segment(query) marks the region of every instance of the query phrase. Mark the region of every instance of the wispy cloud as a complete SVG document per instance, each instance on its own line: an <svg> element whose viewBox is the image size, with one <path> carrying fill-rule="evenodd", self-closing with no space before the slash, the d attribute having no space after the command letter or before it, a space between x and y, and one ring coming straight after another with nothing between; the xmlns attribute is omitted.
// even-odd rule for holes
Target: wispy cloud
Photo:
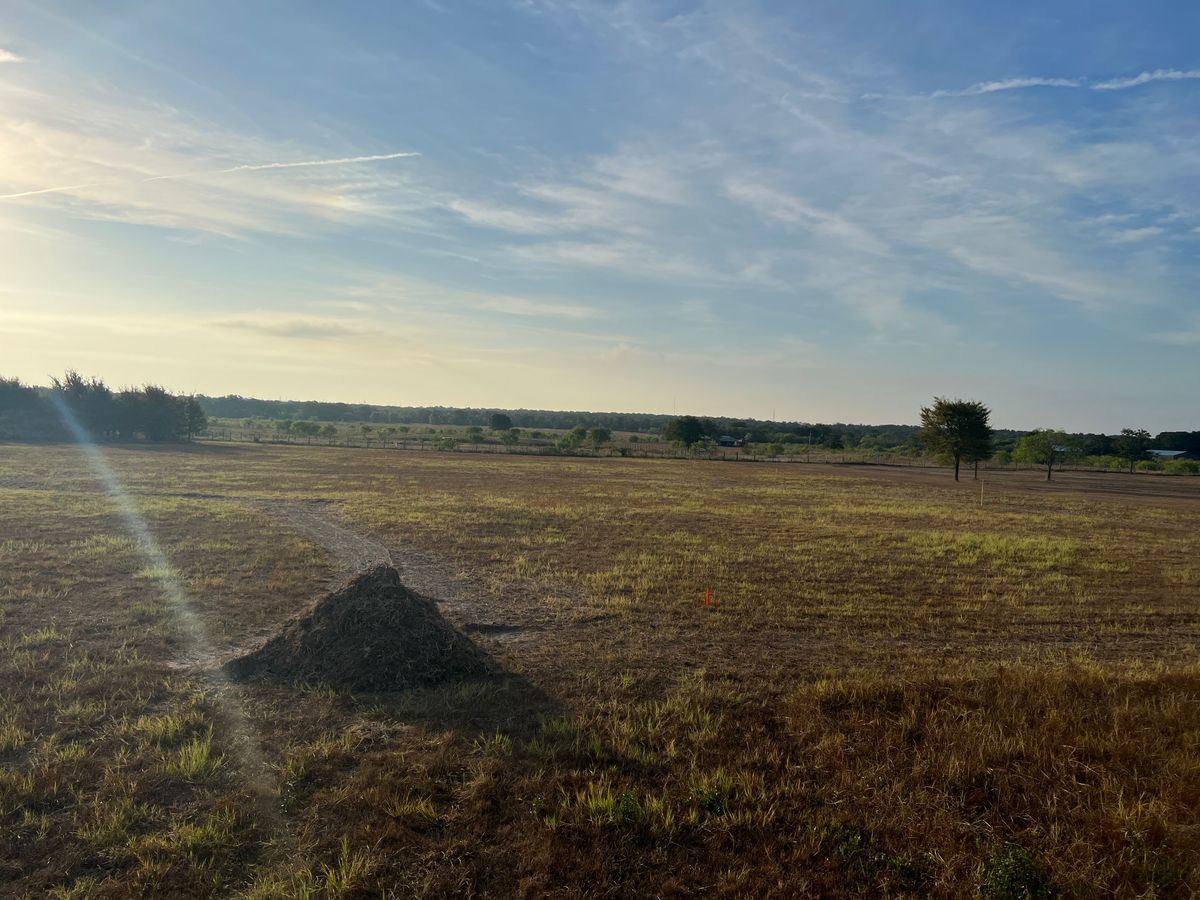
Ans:
<svg viewBox="0 0 1200 900"><path fill-rule="evenodd" d="M1179 328L1174 330L1154 333L1149 337L1155 342L1171 346L1200 348L1200 317L1193 317L1190 324L1182 324Z"/></svg>
<svg viewBox="0 0 1200 900"><path fill-rule="evenodd" d="M1149 226L1122 230L1117 232L1109 239L1114 243L1138 243L1161 235L1165 233L1165 229L1157 226Z"/></svg>
<svg viewBox="0 0 1200 900"><path fill-rule="evenodd" d="M1155 82L1200 79L1200 70L1157 69L1129 77L1107 77L1102 80L1092 77L1022 77L978 83L961 89L940 89L926 94L912 95L903 98L881 93L870 93L862 95L864 99L936 99L951 97L966 97L1001 92L1046 87L1103 91L1116 91L1129 89Z"/></svg>
<svg viewBox="0 0 1200 900"><path fill-rule="evenodd" d="M0 64L9 63L16 63L24 61L23 57L11 51L1 48L0 49Z"/></svg>
<svg viewBox="0 0 1200 900"><path fill-rule="evenodd" d="M926 95L930 98L960 97L1039 87L1078 88L1084 84L1084 80L1079 78L1055 78L1026 77L978 83L961 90L938 90Z"/></svg>
<svg viewBox="0 0 1200 900"><path fill-rule="evenodd" d="M329 318L259 317L252 318L219 319L209 322L214 327L239 331L249 331L275 337L295 339L323 341L367 334L363 326Z"/></svg>
<svg viewBox="0 0 1200 900"><path fill-rule="evenodd" d="M284 169L348 165L421 156L416 152L396 152L387 154L288 162L275 162L259 164L244 164L218 169L159 175L127 181L101 181L36 189L14 193L0 195L0 200L5 200L56 193L73 192L87 188L117 185L123 183L143 184L160 181L187 179L202 179L237 173Z"/></svg>
<svg viewBox="0 0 1200 900"><path fill-rule="evenodd" d="M596 312L593 308L579 304L542 302L520 297L504 296L493 296L478 301L475 306L478 310L502 313L507 315L575 319L584 319L596 317Z"/></svg>
<svg viewBox="0 0 1200 900"><path fill-rule="evenodd" d="M1094 90L1122 90L1153 82L1200 79L1200 70L1176 70L1158 69L1150 72L1143 72L1136 76L1128 78L1117 78L1092 84L1089 87Z"/></svg>
<svg viewBox="0 0 1200 900"><path fill-rule="evenodd" d="M731 198L752 208L762 214L782 222L803 224L836 241L845 248L875 254L887 254L889 246L865 228L838 214L818 208L777 188L734 177L725 181L724 190Z"/></svg>

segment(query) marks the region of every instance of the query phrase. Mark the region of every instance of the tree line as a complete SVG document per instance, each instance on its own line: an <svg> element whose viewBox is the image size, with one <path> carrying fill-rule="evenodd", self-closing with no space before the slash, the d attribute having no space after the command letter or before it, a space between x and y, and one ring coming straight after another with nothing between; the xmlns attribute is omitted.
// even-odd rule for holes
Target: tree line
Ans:
<svg viewBox="0 0 1200 900"><path fill-rule="evenodd" d="M0 377L0 440L56 441L73 439L66 417L70 417L95 440L143 440L159 442L189 440L206 429L208 420L196 397L175 395L156 384L113 390L98 378L85 378L75 371L68 371L62 379L54 378L49 388L26 385L19 380Z"/></svg>
<svg viewBox="0 0 1200 900"><path fill-rule="evenodd" d="M661 434L664 440L688 448L728 435L744 442L774 446L803 445L822 450L859 449L917 455L929 452L954 464L957 479L962 466L986 460L1044 465L1048 479L1061 461L1082 456L1119 459L1131 469L1148 458L1150 449L1181 450L1200 455L1200 431L1165 431L1154 437L1142 429L1125 428L1119 435L1071 434L1051 428L1025 432L990 428L990 410L980 402L937 398L921 412L921 425L864 425L779 422L733 418L511 409L507 410L436 407L388 407L358 404L258 400L233 395L219 398L176 395L155 384L113 391L102 380L69 370L62 379L54 378L50 387L39 387L0 377L0 440L70 440L62 415L65 409L97 440L187 441L206 430L208 416L255 416L280 414L290 433L312 436L337 434L330 422L450 424L481 432L489 427L503 444L520 440L518 428L566 431L556 439L563 449L604 445L616 430Z"/></svg>
<svg viewBox="0 0 1200 900"><path fill-rule="evenodd" d="M492 427L492 416L504 415L514 428L560 430L604 428L610 431L660 434L676 419L701 422L702 435L728 435L758 443L804 444L827 449L860 448L881 450L906 447L914 454L921 452L916 426L891 424L879 425L766 421L750 418L675 416L666 414L478 408L412 406L408 407L309 401L275 401L231 395L216 398L202 395L196 397L210 417L300 422L477 427ZM1015 439L1019 432L997 432Z"/></svg>

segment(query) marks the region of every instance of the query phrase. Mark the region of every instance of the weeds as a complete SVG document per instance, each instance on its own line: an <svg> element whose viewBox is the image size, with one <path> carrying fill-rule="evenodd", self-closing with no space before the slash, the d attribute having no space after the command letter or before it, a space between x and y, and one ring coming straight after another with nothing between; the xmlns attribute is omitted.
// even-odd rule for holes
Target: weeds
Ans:
<svg viewBox="0 0 1200 900"><path fill-rule="evenodd" d="M213 752L212 743L212 728L204 734L194 737L173 751L166 753L162 758L162 768L166 773L191 780L204 778L216 772L223 764L225 758Z"/></svg>

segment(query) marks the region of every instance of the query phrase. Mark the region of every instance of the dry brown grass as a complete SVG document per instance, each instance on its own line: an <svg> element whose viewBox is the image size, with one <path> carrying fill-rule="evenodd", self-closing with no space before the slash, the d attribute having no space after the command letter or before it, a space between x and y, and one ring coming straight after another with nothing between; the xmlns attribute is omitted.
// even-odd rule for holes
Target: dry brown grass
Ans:
<svg viewBox="0 0 1200 900"><path fill-rule="evenodd" d="M8 896L251 895L255 896L664 895L933 894L1186 896L1200 885L1200 665L1200 502L1190 482L1139 476L1063 479L1049 488L1011 476L990 485L981 509L976 488L909 473L673 461L526 459L269 447L108 450L108 456L171 562L165 571L152 566L75 449L3 446L0 455L0 893ZM397 550L437 556L471 600L446 608L450 619L508 625L513 630L479 638L509 673L498 680L374 696L343 695L320 685L220 684L213 667L321 595L335 571L326 553L256 505L260 500L331 500L347 521ZM198 650L163 587L177 577L207 635Z"/></svg>

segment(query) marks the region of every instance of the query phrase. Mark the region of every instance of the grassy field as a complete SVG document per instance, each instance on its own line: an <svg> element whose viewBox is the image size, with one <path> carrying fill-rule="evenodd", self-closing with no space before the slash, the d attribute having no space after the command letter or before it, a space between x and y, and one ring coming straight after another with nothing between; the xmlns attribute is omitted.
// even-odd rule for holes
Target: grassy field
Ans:
<svg viewBox="0 0 1200 900"><path fill-rule="evenodd" d="M123 508L76 448L0 445L0 896L626 896L633 895L1190 896L1200 884L1200 479L1066 473L1047 486L1037 473L996 473L984 485L922 470L621 459L571 459L205 444L182 448L106 448L104 456L126 491ZM313 603L338 577L345 559L304 526L316 516L376 540L503 666L504 678L390 695L346 695L319 684L224 683L216 667Z"/></svg>

